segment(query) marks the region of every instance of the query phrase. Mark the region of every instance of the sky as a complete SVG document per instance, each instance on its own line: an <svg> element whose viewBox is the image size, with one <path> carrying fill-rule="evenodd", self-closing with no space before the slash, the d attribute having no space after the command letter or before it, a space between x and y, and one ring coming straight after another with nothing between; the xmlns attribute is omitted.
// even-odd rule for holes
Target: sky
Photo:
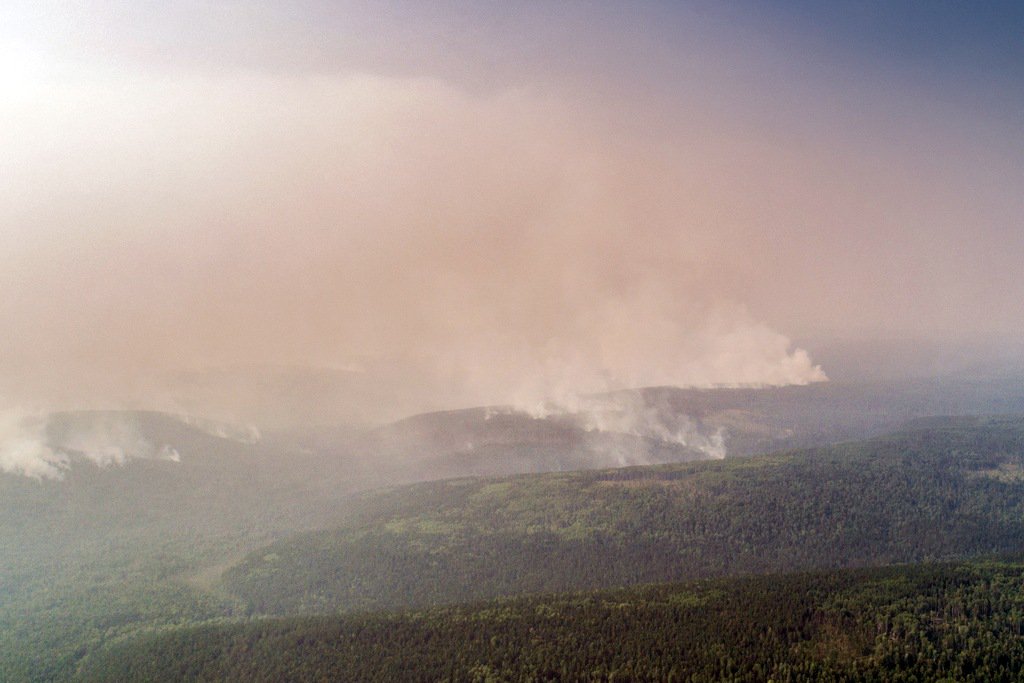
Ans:
<svg viewBox="0 0 1024 683"><path fill-rule="evenodd" d="M1024 12L1019 3L889 2L544 3L438 2L8 0L0 12L0 399L21 405L159 404L159 378L178 372L232 366L317 366L361 373L396 368L437 405L528 401L627 386L800 384L856 374L835 349L858 340L899 341L902 363L924 346L998 349L1015 358L1024 326L1024 142Z"/></svg>

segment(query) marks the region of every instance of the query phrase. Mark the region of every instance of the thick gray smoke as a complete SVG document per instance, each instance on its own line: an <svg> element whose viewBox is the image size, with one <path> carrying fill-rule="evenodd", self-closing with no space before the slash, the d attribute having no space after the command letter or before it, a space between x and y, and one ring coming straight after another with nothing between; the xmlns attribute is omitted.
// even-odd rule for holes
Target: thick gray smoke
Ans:
<svg viewBox="0 0 1024 683"><path fill-rule="evenodd" d="M208 434L219 438L246 444L254 444L260 441L262 437L260 429L255 424L237 424L189 415L178 415L178 419L185 424Z"/></svg>
<svg viewBox="0 0 1024 683"><path fill-rule="evenodd" d="M174 445L157 441L147 437L140 425L136 414L129 412L103 412L53 415L21 410L0 411L0 472L38 479L61 479L76 465L89 465L101 468L126 465L134 459L180 462L181 457ZM190 416L163 416L210 435L251 445L260 439L259 431L254 426L241 426Z"/></svg>
<svg viewBox="0 0 1024 683"><path fill-rule="evenodd" d="M737 207L719 192L693 193L702 181L686 159L717 154L699 147L699 130L678 131L659 145L625 136L596 112L580 112L572 102L521 89L481 96L438 81L357 76L322 79L131 76L128 85L87 71L71 82L44 83L26 105L8 104L13 133L1 166L14 180L0 192L0 222L16 227L0 241L0 284L9 295L0 306L0 322L10 334L0 366L0 391L39 404L133 406L172 409L151 375L241 364L402 367L405 393L431 397L420 409L542 400L566 394L646 385L799 384L826 378L806 352L737 303L735 255L744 239L741 229L719 225L723 210L734 214L729 223L752 224L756 214ZM44 192L24 170L37 158L40 120L79 148ZM109 110L132 123L126 133Z"/></svg>
<svg viewBox="0 0 1024 683"><path fill-rule="evenodd" d="M15 410L0 412L0 472L15 474L37 479L62 479L67 471L76 463L87 463L97 467L122 466L134 459L161 460L179 462L181 457L175 448L167 444L155 444L145 437L128 414L97 414L86 420L77 420L56 430L52 428L52 416Z"/></svg>
<svg viewBox="0 0 1024 683"><path fill-rule="evenodd" d="M637 392L616 392L611 394L582 396L576 395L512 409L525 412L535 419L569 419L589 431L635 436L649 442L677 445L699 452L709 459L724 459L727 453L726 442L727 435L724 429L703 427L690 416L665 403L652 402ZM655 464L662 461L652 456L651 447L636 445L629 449L620 449L616 452L617 460L612 464L621 466Z"/></svg>
<svg viewBox="0 0 1024 683"><path fill-rule="evenodd" d="M0 472L17 474L37 479L61 479L71 460L68 455L52 448L47 442L45 431L46 422L44 417L13 410L0 411Z"/></svg>
<svg viewBox="0 0 1024 683"><path fill-rule="evenodd" d="M4 331L0 392L26 405L140 407L205 413L203 402L182 400L157 379L168 374L241 365L365 368L358 392L385 419L428 409L499 403L526 405L586 393L655 384L688 386L805 384L825 379L825 371L792 338L859 335L1006 340L1022 336L1020 126L987 116L964 91L944 108L888 81L817 69L781 36L763 45L693 10L661 39L649 7L616 10L595 24L587 11L524 10L520 30L489 37L451 27L459 49L449 54L425 21L399 25L366 3L338 9L333 30L289 24L298 33L280 34L273 18L295 12L275 2L210 15L189 3L156 3L127 14L110 3L84 0L67 25L33 35L53 17L26 1L1 27L26 43L11 41L0 96L0 326ZM208 31L185 39L171 28L203 18ZM558 26L561 38L539 53L533 37ZM489 69L494 41L509 49L498 72ZM236 419L264 418L243 401Z"/></svg>
<svg viewBox="0 0 1024 683"><path fill-rule="evenodd" d="M585 402L583 415L588 429L610 432L624 433L671 444L678 444L701 452L711 459L722 459L726 457L725 431L720 428L709 430L703 429L689 416L670 409L666 406L652 405L636 394L619 393L612 396Z"/></svg>

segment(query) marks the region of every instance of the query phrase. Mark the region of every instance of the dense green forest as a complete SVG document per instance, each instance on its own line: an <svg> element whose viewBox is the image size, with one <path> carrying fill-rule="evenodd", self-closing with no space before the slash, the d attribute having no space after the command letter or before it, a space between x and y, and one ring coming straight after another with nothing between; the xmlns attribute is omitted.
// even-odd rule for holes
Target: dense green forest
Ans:
<svg viewBox="0 0 1024 683"><path fill-rule="evenodd" d="M717 580L548 597L534 597L408 613L263 620L170 629L115 644L86 658L75 677L84 681L171 680L224 681L512 681L575 680L606 681L1017 681L1024 664L1024 564L978 562L960 565L929 565Z"/></svg>
<svg viewBox="0 0 1024 683"><path fill-rule="evenodd" d="M68 680L83 662L91 672L111 649L159 636L184 637L196 625L211 629L306 623L260 621L265 615L305 616L385 609L418 609L509 596L592 590L731 575L791 572L819 568L946 560L1024 551L1024 420L1017 418L945 418L921 421L896 434L865 441L767 456L631 468L441 481L356 494L311 479L312 490L261 461L273 454L189 433L196 451L181 449L182 463L140 462L118 469L79 468L62 481L0 480L6 512L0 524L0 681ZM318 520L333 520L331 530L295 533Z"/></svg>
<svg viewBox="0 0 1024 683"><path fill-rule="evenodd" d="M260 549L225 574L225 586L255 613L279 614L417 606L516 594L599 588L751 572L768 573L817 568L947 560L994 553L1019 552L1024 546L1024 420L991 418L925 421L906 431L872 440L774 456L638 468L536 475L499 479L463 479L418 485L364 496L361 513L343 528L299 535Z"/></svg>

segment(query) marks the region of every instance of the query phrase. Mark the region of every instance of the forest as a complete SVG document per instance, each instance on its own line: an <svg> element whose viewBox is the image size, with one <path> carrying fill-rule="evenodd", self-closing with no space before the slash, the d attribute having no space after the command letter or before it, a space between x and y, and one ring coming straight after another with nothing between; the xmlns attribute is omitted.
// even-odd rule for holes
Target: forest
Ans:
<svg viewBox="0 0 1024 683"><path fill-rule="evenodd" d="M147 518L141 497L134 517L141 525L82 539L92 551L75 551L73 529L51 524L66 553L40 562L37 549L10 540L0 611L0 681L152 680L152 662L171 667L160 679L317 680L323 672L352 667L345 679L493 680L649 678L764 680L810 680L825 676L876 681L882 668L906 670L909 680L955 679L995 680L1014 665L1019 574L1017 564L934 565L985 557L1016 556L1024 545L1024 420L1017 418L931 418L875 439L770 455L630 468L446 480L352 494L336 512L341 522L321 531L291 531L285 518L248 528L241 503L233 515L212 516L197 503L172 525L171 505ZM219 484L215 469L198 469L206 494ZM41 534L46 526L26 512L20 527ZM333 636L340 628L354 650L345 650ZM157 470L136 469L140 487ZM467 637L462 660L449 650ZM925 565L871 569L905 562ZM90 501L66 500L82 510ZM641 661L637 652L662 653ZM549 664L564 659L569 671Z"/></svg>
<svg viewBox="0 0 1024 683"><path fill-rule="evenodd" d="M1024 682L1024 1L811 0L248 0L0 0L0 683L662 681Z"/></svg>
<svg viewBox="0 0 1024 683"><path fill-rule="evenodd" d="M711 580L609 591L515 599L406 613L260 620L239 624L213 624L167 630L117 644L84 660L75 678L84 681L141 680L246 681L636 681L948 681L980 682L1017 681L1024 664L1024 564L987 561L950 565L923 565Z"/></svg>
<svg viewBox="0 0 1024 683"><path fill-rule="evenodd" d="M341 610L409 607L528 593L590 589L746 573L777 573L819 568L949 560L988 554L1017 552L1024 544L1024 421L1014 418L927 420L895 434L865 441L770 456L610 470L557 473L495 479L452 479L368 494L349 523L337 529L300 534L255 551L224 574L224 587L253 613L286 614Z"/></svg>

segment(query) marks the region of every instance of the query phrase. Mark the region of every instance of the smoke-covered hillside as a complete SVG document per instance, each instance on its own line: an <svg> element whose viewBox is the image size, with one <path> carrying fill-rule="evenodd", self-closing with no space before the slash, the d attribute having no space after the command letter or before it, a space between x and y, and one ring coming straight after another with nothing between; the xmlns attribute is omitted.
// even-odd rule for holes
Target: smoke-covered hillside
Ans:
<svg viewBox="0 0 1024 683"><path fill-rule="evenodd" d="M754 458L640 468L489 479L461 479L373 494L360 502L358 515L338 529L301 535L263 548L226 573L226 586L255 612L288 613L426 605L502 595L590 588L728 574L962 558L981 554L1019 552L1024 543L1024 423L1019 418L967 419L932 419L890 436L814 450Z"/></svg>
<svg viewBox="0 0 1024 683"><path fill-rule="evenodd" d="M243 677L234 659L206 651L185 673L143 656L89 670L91 657L143 636L190 633L195 624L337 610L390 608L718 575L965 557L1024 549L1024 480L1019 435L1024 429L1024 134L1024 4L863 0L856 2L277 0L228 1L0 0L0 682ZM719 663L697 670L593 660L584 678L785 680L819 671L823 658L772 654L755 669L731 665L736 643L707 653ZM472 667L435 670L448 645L427 653L412 680L574 679L580 670L500 666L474 655ZM1004 659L998 666L901 669L908 679L1008 671L1017 653L970 649ZM942 660L985 627L931 607L922 614L944 614ZM292 651L252 672L253 679L288 679L303 658ZM225 646L266 656L269 650L229 631L209 633ZM522 648L493 631L493 651L513 658ZM882 649L882 658L919 657L926 641L918 650ZM812 628L804 618L775 622L783 628ZM884 665L852 671L884 678Z"/></svg>
<svg viewBox="0 0 1024 683"><path fill-rule="evenodd" d="M1019 384L1007 382L922 382L895 386L825 384L791 388L692 390L662 388L598 395L523 409L496 407L429 413L375 426L345 424L265 430L200 418L149 412L99 411L20 416L4 423L0 461L0 604L4 649L34 673L10 680L46 680L51 667L75 659L82 645L191 615L242 615L274 596L275 608L402 604L577 586L678 578L709 573L941 557L1013 548L1016 480L1013 466L980 467L981 477L944 458L953 442L971 457L1012 457L1012 422L981 423L942 433L920 461L899 459L906 470L889 470L883 461L860 460L861 450L825 450L826 460L798 460L781 467L736 456L877 434L916 416L981 411L1024 412ZM380 494L381 487L472 475L489 477L562 471L551 478L434 485ZM720 492L695 509L674 496L691 476ZM847 500L851 536L823 534L814 524L833 521ZM696 525L682 536L657 531L678 513ZM683 470L651 470L634 482L634 470L601 469L674 462ZM754 519L760 532L751 537L729 533ZM296 538L294 534L327 528L351 530ZM679 563L679 542L694 550ZM257 551L275 541L288 551ZM911 488L892 488L905 476L915 483ZM476 548L476 565L458 553ZM487 530L495 518L513 526ZM350 535L362 523L370 535ZM820 496L839 496L827 507ZM992 439L1004 444L992 455ZM633 522L636 534L620 532Z"/></svg>
<svg viewBox="0 0 1024 683"><path fill-rule="evenodd" d="M13 558L65 554L94 540L138 535L220 535L230 528L241 538L266 538L280 532L329 524L343 514L347 497L353 492L397 484L457 477L590 469L711 459L817 445L881 433L911 419L929 415L1024 412L1024 385L1011 380L982 382L960 381L868 385L819 384L805 387L699 390L656 388L583 397L570 404L542 404L529 413L508 406L423 414L379 426L314 426L262 432L255 427L151 412L98 411L31 416L7 422L0 439L2 529Z"/></svg>
<svg viewBox="0 0 1024 683"><path fill-rule="evenodd" d="M203 440L212 451L191 470L189 449L180 449L180 461L140 459L104 469L72 466L62 481L4 476L4 581L0 611L0 676L6 680L67 680L96 653L138 637L209 621L244 620L259 614L300 614L444 604L493 596L584 589L728 574L958 558L1020 551L1024 546L1024 428L1020 418L930 418L892 436L792 453L666 465L444 481L328 499L269 476L252 445L221 439L161 416L146 416L141 422L169 437ZM334 528L293 534L289 529L333 519ZM268 672L298 654L290 649L266 664ZM247 471L249 487L226 482ZM123 485L137 486L138 495L115 495ZM276 536L284 538L255 551L252 546Z"/></svg>

